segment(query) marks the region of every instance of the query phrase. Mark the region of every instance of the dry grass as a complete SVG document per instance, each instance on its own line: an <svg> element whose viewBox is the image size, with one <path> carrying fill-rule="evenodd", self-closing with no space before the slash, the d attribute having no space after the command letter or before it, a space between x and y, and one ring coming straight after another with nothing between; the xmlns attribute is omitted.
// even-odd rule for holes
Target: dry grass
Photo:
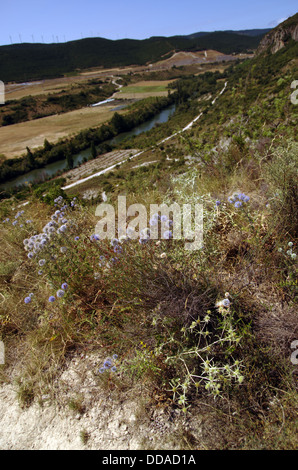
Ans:
<svg viewBox="0 0 298 470"><path fill-rule="evenodd" d="M73 85L79 84L95 78L104 79L111 77L120 73L127 73L133 71L139 71L140 67L127 67L122 69L117 68L107 69L98 68L91 71L85 71L80 74L72 76L43 80L32 82L28 85L23 83L18 84L14 83L6 84L5 86L6 100L20 99L29 95L33 96L57 92L63 89L65 89Z"/></svg>
<svg viewBox="0 0 298 470"><path fill-rule="evenodd" d="M55 115L30 121L3 127L0 128L0 154L4 154L8 158L20 157L25 152L27 145L31 150L43 145L45 139L52 143L56 143L60 139L64 138L79 132L84 129L91 127L96 127L111 119L114 113L113 109L115 105L113 104L94 107L88 107L59 115ZM126 110L120 110L119 113L124 113Z"/></svg>

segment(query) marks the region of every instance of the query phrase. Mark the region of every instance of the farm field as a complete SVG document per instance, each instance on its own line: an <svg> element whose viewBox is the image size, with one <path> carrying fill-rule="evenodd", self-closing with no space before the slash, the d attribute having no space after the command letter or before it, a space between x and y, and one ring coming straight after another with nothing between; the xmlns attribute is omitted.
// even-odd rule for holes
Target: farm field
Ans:
<svg viewBox="0 0 298 470"><path fill-rule="evenodd" d="M136 97L139 98L146 98L152 96L167 96L168 92L167 85L174 80L167 80L165 81L141 81L132 85L129 85L120 89L114 96L120 99L122 98L127 99L131 99Z"/></svg>
<svg viewBox="0 0 298 470"><path fill-rule="evenodd" d="M58 140L79 132L84 129L98 126L112 118L115 105L112 101L110 104L96 107L88 107L59 115L55 115L47 117L3 127L0 128L0 154L4 154L6 158L13 158L18 157L25 153L27 145L31 150L43 145L45 139L52 143L56 143ZM124 113L126 110L119 110L118 113Z"/></svg>
<svg viewBox="0 0 298 470"><path fill-rule="evenodd" d="M72 86L72 85L82 83L92 79L105 79L108 77L112 77L120 73L127 73L131 71L140 71L144 70L144 67L125 67L127 68L99 69L95 69L91 71L85 71L75 75L70 76L25 83L11 83L5 84L5 92L7 100L18 99L28 96L33 96L55 92L58 92Z"/></svg>

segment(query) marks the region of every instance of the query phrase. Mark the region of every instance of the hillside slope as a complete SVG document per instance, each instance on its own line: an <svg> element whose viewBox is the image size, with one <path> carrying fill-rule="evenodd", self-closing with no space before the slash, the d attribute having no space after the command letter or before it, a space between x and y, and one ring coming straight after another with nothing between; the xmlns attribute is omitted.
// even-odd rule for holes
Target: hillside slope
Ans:
<svg viewBox="0 0 298 470"><path fill-rule="evenodd" d="M109 172L62 191L63 180L59 179L32 186L0 202L2 249L0 255L1 310L0 321L0 338L5 344L5 364L0 365L1 394L6 411L1 420L0 437L3 448L130 450L293 450L297 449L298 375L297 355L298 327L297 311L298 181L297 104L291 99L293 82L297 76L297 41L292 38L273 54L270 47L254 58L234 65L224 72L182 77L175 85L177 110L168 122L125 142L125 150L143 148L142 157L127 160ZM149 205L162 203L188 209L203 208L203 226L195 220L181 238L176 237L176 217ZM108 209L119 220L119 196L126 197L127 217L124 223L125 237L105 238L98 211ZM132 234L136 225L143 226L139 214L146 211L146 227L135 240ZM204 243L192 251L187 244L202 233ZM183 229L188 223L188 210L182 220ZM153 233L159 223L162 229L156 238ZM177 131L191 121L183 133Z"/></svg>

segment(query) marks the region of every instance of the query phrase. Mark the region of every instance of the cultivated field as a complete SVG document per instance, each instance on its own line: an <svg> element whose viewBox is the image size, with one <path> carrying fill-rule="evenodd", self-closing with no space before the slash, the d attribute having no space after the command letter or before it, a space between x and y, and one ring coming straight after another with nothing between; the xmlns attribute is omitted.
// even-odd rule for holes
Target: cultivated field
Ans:
<svg viewBox="0 0 298 470"><path fill-rule="evenodd" d="M112 102L106 105L94 107L88 107L59 115L56 115L3 127L0 127L0 154L4 154L8 158L18 157L25 153L27 145L31 150L43 145L45 139L52 143L56 142L60 139L77 133L84 129L98 126L112 118L114 111L115 104ZM126 110L119 110L118 113L124 113Z"/></svg>
<svg viewBox="0 0 298 470"><path fill-rule="evenodd" d="M144 67L128 67L124 68L104 69L100 68L90 71L86 71L72 76L43 80L27 83L13 83L5 84L5 90L6 100L19 99L29 95L34 96L42 94L46 94L60 91L73 85L85 82L92 79L100 79L104 80L109 77L111 78L120 73L136 72L144 70Z"/></svg>
<svg viewBox="0 0 298 470"><path fill-rule="evenodd" d="M121 90L113 95L120 99L128 99L139 98L137 99L145 98L153 96L167 96L168 92L167 85L174 80L167 80L165 81L141 81L132 85L129 85L120 89Z"/></svg>

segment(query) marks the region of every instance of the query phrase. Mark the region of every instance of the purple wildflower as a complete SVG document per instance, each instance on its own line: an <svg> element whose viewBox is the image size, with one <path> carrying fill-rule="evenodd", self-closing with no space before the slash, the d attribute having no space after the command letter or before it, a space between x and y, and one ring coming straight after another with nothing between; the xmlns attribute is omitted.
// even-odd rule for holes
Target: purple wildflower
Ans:
<svg viewBox="0 0 298 470"><path fill-rule="evenodd" d="M112 366L112 362L111 359L107 359L106 361L105 359L104 365L103 363L104 368L110 368Z"/></svg>
<svg viewBox="0 0 298 470"><path fill-rule="evenodd" d="M165 239L169 239L173 237L172 231L168 230L163 233L163 238Z"/></svg>
<svg viewBox="0 0 298 470"><path fill-rule="evenodd" d="M157 219L153 217L149 220L149 224L152 226L156 226L158 223L158 219Z"/></svg>
<svg viewBox="0 0 298 470"><path fill-rule="evenodd" d="M60 226L59 231L63 233L64 232L65 232L67 228L68 227L64 224Z"/></svg>
<svg viewBox="0 0 298 470"><path fill-rule="evenodd" d="M65 295L65 291L63 289L59 289L56 294L58 298L61 298Z"/></svg>
<svg viewBox="0 0 298 470"><path fill-rule="evenodd" d="M92 241L96 241L100 240L100 238L98 234L93 234L92 236L91 234L90 240Z"/></svg>

